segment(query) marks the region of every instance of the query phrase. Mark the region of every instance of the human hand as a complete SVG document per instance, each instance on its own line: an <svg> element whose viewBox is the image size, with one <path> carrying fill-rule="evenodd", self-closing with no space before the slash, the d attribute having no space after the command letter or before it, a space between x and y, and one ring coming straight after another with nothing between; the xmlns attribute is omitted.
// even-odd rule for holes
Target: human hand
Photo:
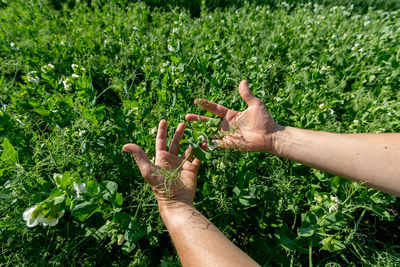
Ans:
<svg viewBox="0 0 400 267"><path fill-rule="evenodd" d="M180 146L179 143L182 138L185 128L184 122L179 124L170 145L169 151L167 151L167 145L166 141L167 133L167 121L161 120L158 127L158 131L156 139L156 155L155 164L153 164L143 150L137 144L127 144L123 146L123 151L128 152L133 156L140 170L142 175L151 186L154 192L160 209L178 203L187 203L191 205L195 194L198 168L200 164L200 160L196 158L192 159L191 146L188 147L182 156L178 156Z"/></svg>
<svg viewBox="0 0 400 267"><path fill-rule="evenodd" d="M239 150L258 152L273 152L274 148L274 137L275 133L283 128L283 127L276 123L265 107L262 101L253 95L249 89L246 81L242 81L239 86L239 93L249 107L245 111L241 112L231 110L221 105L203 99L195 100L196 105L200 104L203 108L224 119L220 122L220 135L217 137L218 147ZM185 118L188 121L198 121L199 119L198 114L187 114ZM201 120L203 121L211 119L210 117L201 116Z"/></svg>

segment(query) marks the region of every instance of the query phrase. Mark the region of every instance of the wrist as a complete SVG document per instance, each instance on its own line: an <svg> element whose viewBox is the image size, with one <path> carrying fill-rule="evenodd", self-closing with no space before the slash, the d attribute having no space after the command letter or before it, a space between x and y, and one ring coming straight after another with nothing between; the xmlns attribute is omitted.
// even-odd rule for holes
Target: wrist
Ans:
<svg viewBox="0 0 400 267"><path fill-rule="evenodd" d="M285 144L287 140L286 136L287 134L286 132L288 127L279 125L277 123L275 129L271 135L271 150L267 152L274 154L274 155L282 157L284 154L283 148L285 147Z"/></svg>
<svg viewBox="0 0 400 267"><path fill-rule="evenodd" d="M183 225L187 223L187 220L190 216L187 214L191 214L195 209L192 203L179 201L168 201L170 202L159 203L159 209L160 215L164 223L168 230L179 228Z"/></svg>
<svg viewBox="0 0 400 267"><path fill-rule="evenodd" d="M182 209L192 208L194 207L192 202L184 200L166 199L157 199L159 211L161 216L169 216L177 212L179 213Z"/></svg>

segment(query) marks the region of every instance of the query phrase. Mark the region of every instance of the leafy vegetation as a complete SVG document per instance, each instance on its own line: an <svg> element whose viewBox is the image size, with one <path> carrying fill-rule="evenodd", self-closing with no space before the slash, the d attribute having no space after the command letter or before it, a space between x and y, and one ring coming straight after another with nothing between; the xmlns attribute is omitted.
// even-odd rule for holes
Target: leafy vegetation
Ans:
<svg viewBox="0 0 400 267"><path fill-rule="evenodd" d="M172 266L180 264L159 214L153 195L130 156L122 153L122 144L135 142L153 156L157 123L163 118L174 126L183 121L185 114L199 112L192 102L200 96L234 109L243 110L246 106L236 91L241 79L247 79L251 90L263 100L276 121L283 125L336 132L399 132L400 128L400 45L400 10L386 10L383 4L362 12L351 6L321 5L317 2L296 4L282 2L232 5L199 3L201 11L196 15L184 8L150 3L128 3L121 1L4 1L0 2L0 136L0 237L2 252L0 263L6 265L152 265ZM209 154L198 147L198 153L207 159L201 166L195 205L206 216L231 240L262 265L294 266L305 265L351 266L362 265L392 266L400 264L399 229L396 218L400 209L399 201L394 197L272 155L214 150ZM207 137L215 132L203 124L189 123L186 141L196 146L203 131Z"/></svg>

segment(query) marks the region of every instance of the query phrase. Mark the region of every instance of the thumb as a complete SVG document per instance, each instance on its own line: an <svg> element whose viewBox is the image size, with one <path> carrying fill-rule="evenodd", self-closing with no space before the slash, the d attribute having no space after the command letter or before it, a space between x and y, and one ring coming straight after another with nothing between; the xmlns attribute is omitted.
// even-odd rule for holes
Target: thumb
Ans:
<svg viewBox="0 0 400 267"><path fill-rule="evenodd" d="M252 94L247 85L247 81L245 80L243 80L239 85L239 94L248 105L249 106L263 106L263 104L261 100Z"/></svg>
<svg viewBox="0 0 400 267"><path fill-rule="evenodd" d="M151 176L151 167L152 165L150 160L146 154L142 149L142 148L135 144L127 144L123 146L122 150L131 154L135 160L140 170L142 175L148 182Z"/></svg>

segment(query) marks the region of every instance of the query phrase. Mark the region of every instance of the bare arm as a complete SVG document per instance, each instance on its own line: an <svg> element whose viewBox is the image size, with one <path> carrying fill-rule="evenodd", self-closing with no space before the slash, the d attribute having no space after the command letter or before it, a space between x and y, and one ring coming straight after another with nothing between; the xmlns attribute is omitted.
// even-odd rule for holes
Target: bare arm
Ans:
<svg viewBox="0 0 400 267"><path fill-rule="evenodd" d="M185 130L185 126L182 122L178 127L172 140L169 151L167 151L166 136L167 138L167 122L163 119L159 125L156 141L156 159L153 165L143 150L138 146L134 144L128 144L123 147L123 150L130 153L134 158L140 170L142 175L152 187L159 206L160 214L168 230L183 265L184 266L259 266L254 261L230 241L206 218L196 210L192 204L196 188L197 176L197 172L200 162L197 158L192 157L190 146L181 157L178 156L179 148L179 143ZM166 175L170 179L171 183L165 183Z"/></svg>
<svg viewBox="0 0 400 267"><path fill-rule="evenodd" d="M206 100L199 101L203 108L223 118L220 126L222 131L219 142L219 147L249 151L264 151L302 163L308 166L323 170L341 177L362 182L372 187L385 192L400 196L400 134L396 133L390 134L339 134L307 130L290 127L284 127L276 123L260 99L254 96L248 88L246 81L242 81L239 86L239 93L249 106L245 111L241 112L228 109L222 106ZM192 121L198 120L198 116L194 114L188 114L185 119ZM202 117L201 120L207 120L207 117Z"/></svg>
<svg viewBox="0 0 400 267"><path fill-rule="evenodd" d="M296 161L308 166L323 170L347 179L365 182L367 185L385 192L400 196L400 134L396 133L380 134L338 134L334 133L313 131L290 127L286 127L281 131L277 132L275 135L274 147L272 153L276 155Z"/></svg>
<svg viewBox="0 0 400 267"><path fill-rule="evenodd" d="M400 196L400 134L396 133L390 134L339 134L306 130L290 127L286 127L281 131L275 134L275 138L273 154L299 162L311 167L315 168L352 180L364 182L369 186L394 195Z"/></svg>
<svg viewBox="0 0 400 267"><path fill-rule="evenodd" d="M260 266L224 236L212 223L190 204L184 203L180 203L168 208L164 208L160 210L161 216L169 232L178 253L183 266L225 266L229 267L234 266Z"/></svg>

